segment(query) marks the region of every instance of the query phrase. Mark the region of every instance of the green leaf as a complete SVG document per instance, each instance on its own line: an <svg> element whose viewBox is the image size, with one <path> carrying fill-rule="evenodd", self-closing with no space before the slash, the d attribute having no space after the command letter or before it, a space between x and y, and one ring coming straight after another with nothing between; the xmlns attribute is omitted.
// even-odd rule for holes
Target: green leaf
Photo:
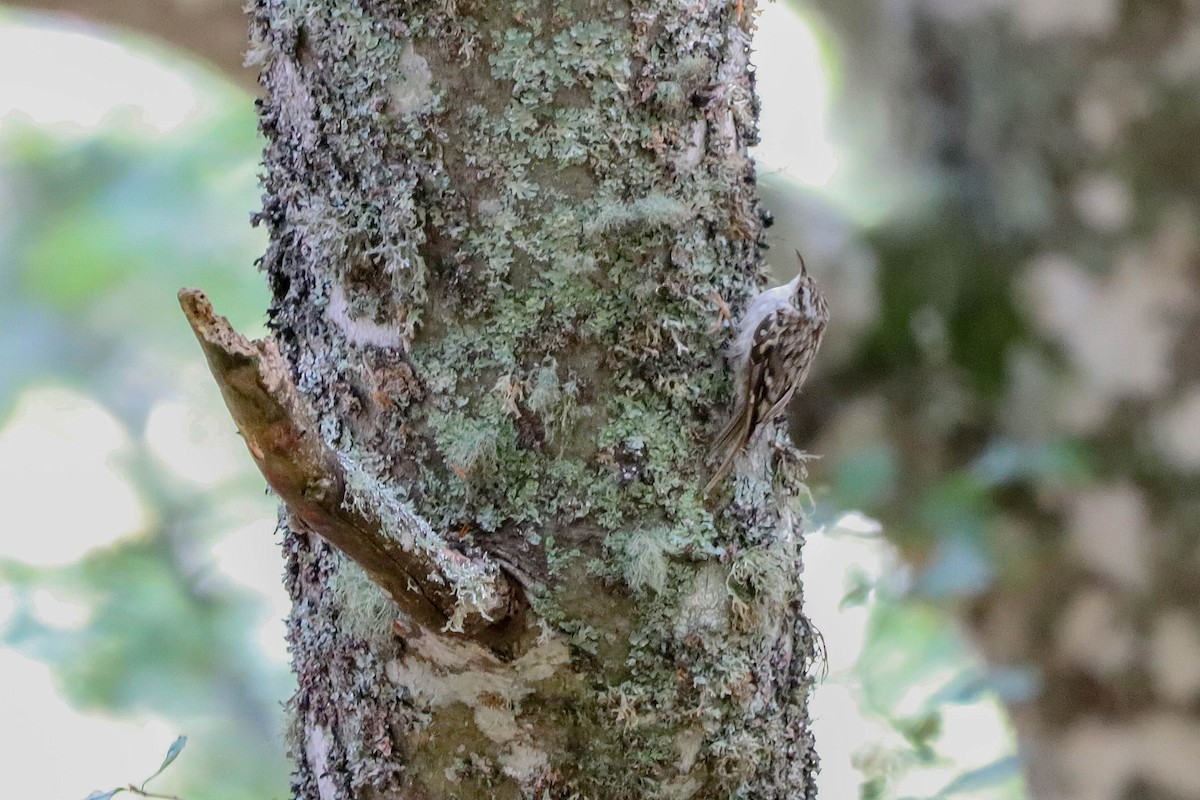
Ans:
<svg viewBox="0 0 1200 800"><path fill-rule="evenodd" d="M921 761L927 762L932 760L934 753L933 742L941 735L942 727L942 720L939 713L931 712L918 717L904 720L899 720L894 724L897 731L908 741Z"/></svg>
<svg viewBox="0 0 1200 800"><path fill-rule="evenodd" d="M187 741L186 735L181 735L175 740L169 748L162 764L159 769L160 772L172 763L176 759L183 749Z"/></svg>
<svg viewBox="0 0 1200 800"><path fill-rule="evenodd" d="M887 783L886 779L878 776L868 779L860 786L860 800L882 800L886 795Z"/></svg>
<svg viewBox="0 0 1200 800"><path fill-rule="evenodd" d="M1016 756L1007 756L977 769L966 772L953 780L942 789L938 796L944 796L987 788L1011 779L1020 774L1020 759Z"/></svg>
<svg viewBox="0 0 1200 800"><path fill-rule="evenodd" d="M187 742L187 736L181 735L170 745L162 763L156 772L142 782L143 789L147 783L160 774L179 756Z"/></svg>
<svg viewBox="0 0 1200 800"><path fill-rule="evenodd" d="M89 794L84 800L109 800L120 792L125 791L125 789L120 787L115 789L104 792L97 790Z"/></svg>
<svg viewBox="0 0 1200 800"><path fill-rule="evenodd" d="M929 598L940 599L978 596L988 589L995 580L995 569L983 547L976 542L961 536L951 536L937 542L933 558L915 578L912 588L913 595Z"/></svg>
<svg viewBox="0 0 1200 800"><path fill-rule="evenodd" d="M945 703L962 704L974 703L993 694L1007 703L1029 702L1043 688L1040 672L1032 666L998 666L983 670L973 667L962 672L931 696L927 706L933 708Z"/></svg>

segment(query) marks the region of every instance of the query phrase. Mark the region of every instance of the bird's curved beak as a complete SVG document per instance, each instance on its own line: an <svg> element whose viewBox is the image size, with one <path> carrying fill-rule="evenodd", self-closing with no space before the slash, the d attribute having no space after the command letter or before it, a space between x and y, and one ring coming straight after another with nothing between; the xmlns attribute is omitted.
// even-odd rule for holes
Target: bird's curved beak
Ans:
<svg viewBox="0 0 1200 800"><path fill-rule="evenodd" d="M796 254L800 263L800 267L799 274L806 277L807 273L806 265L803 256L797 248Z"/></svg>

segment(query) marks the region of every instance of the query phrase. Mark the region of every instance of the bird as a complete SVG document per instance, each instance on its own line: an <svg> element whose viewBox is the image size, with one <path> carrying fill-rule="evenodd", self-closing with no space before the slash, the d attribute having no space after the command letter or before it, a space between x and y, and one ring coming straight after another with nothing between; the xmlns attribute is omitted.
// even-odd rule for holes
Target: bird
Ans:
<svg viewBox="0 0 1200 800"><path fill-rule="evenodd" d="M708 458L719 463L705 490L706 495L731 470L736 458L746 450L759 432L767 427L783 413L795 392L804 384L829 320L827 303L807 270L803 257L797 252L800 263L799 274L788 283L762 292L753 298L740 324L731 351L737 374L737 402L731 418L715 439Z"/></svg>

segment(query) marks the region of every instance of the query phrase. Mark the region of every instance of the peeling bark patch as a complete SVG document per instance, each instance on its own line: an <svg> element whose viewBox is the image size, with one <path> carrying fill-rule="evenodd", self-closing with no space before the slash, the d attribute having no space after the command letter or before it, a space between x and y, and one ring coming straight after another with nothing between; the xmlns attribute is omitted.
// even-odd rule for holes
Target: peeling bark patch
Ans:
<svg viewBox="0 0 1200 800"><path fill-rule="evenodd" d="M373 320L355 316L352 312L345 292L340 285L334 285L331 290L327 313L331 321L337 326L350 342L357 346L404 349L405 345L401 328L394 324L381 324Z"/></svg>
<svg viewBox="0 0 1200 800"><path fill-rule="evenodd" d="M309 769L316 779L318 795L321 800L335 800L338 796L336 786L330 776L330 763L328 741L328 733L324 727L313 725L306 732L307 740L305 749Z"/></svg>
<svg viewBox="0 0 1200 800"><path fill-rule="evenodd" d="M421 55L417 54L409 43L403 50L398 61L399 72L393 79L389 88L390 100L389 109L393 114L402 115L413 114L431 109L434 98L432 87L432 73L428 63Z"/></svg>
<svg viewBox="0 0 1200 800"><path fill-rule="evenodd" d="M532 786L548 770L549 758L535 734L534 726L522 720L521 707L539 692L539 685L552 680L555 687L576 682L566 645L559 638L552 638L534 646L520 658L508 664L500 662L493 654L468 642L447 640L439 637L422 636L409 641L409 652L388 663L386 669L389 680L409 694L436 719L438 710L459 705L469 712L480 737L496 746L490 749L505 774L523 787ZM470 747L480 746L477 740Z"/></svg>

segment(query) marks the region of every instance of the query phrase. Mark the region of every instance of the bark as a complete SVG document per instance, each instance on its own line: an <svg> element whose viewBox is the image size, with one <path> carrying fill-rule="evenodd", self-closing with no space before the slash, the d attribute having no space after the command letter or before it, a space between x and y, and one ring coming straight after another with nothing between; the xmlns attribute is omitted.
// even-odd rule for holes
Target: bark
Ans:
<svg viewBox="0 0 1200 800"><path fill-rule="evenodd" d="M869 126L902 157L895 193L908 199L903 217L868 233L881 261L882 318L837 378L853 395L819 404L847 416L825 420L831 432L868 419L889 439L901 478L891 501L876 509L904 553L919 566L938 562L949 543L980 554L993 574L984 585L956 587L952 602L995 669L1034 676L1032 694L1007 697L1026 762L1031 798L1200 798L1200 669L1200 644L1195 477L1200 465L1200 387L1196 162L1189 150L1200 118L1197 7L1186 2L820 3L828 22L843 38L850 84L845 115L872 108Z"/></svg>
<svg viewBox="0 0 1200 800"><path fill-rule="evenodd" d="M205 350L264 474L303 477L281 481L286 582L295 603L288 634L299 688L292 702L297 798L792 798L812 796L815 761L805 708L815 641L800 609L802 461L783 436L760 444L712 498L703 496L706 444L729 410L731 380L721 354L723 301L739 309L761 284L762 226L747 147L755 138L756 103L747 59L753 8L733 3L410 3L372 0L260 0L252 5L252 57L262 68L261 128L267 140L263 222L271 234L262 265L272 287L272 342L255 345L221 334ZM436 619L402 614L373 568L320 526L351 530L350 541L389 536L398 544L371 548L416 571L411 591L423 594L422 574L455 601ZM420 553L454 553L456 565L499 565L521 596L516 615L499 618L477 590L479 570L454 571ZM353 520L306 504L328 500L327 485L304 470L323 463L338 475ZM277 345L291 385L253 378ZM195 295L186 295L198 333L211 326ZM295 388L302 413L275 409ZM405 521L418 520L432 538L415 542ZM304 441L290 461L284 441Z"/></svg>

